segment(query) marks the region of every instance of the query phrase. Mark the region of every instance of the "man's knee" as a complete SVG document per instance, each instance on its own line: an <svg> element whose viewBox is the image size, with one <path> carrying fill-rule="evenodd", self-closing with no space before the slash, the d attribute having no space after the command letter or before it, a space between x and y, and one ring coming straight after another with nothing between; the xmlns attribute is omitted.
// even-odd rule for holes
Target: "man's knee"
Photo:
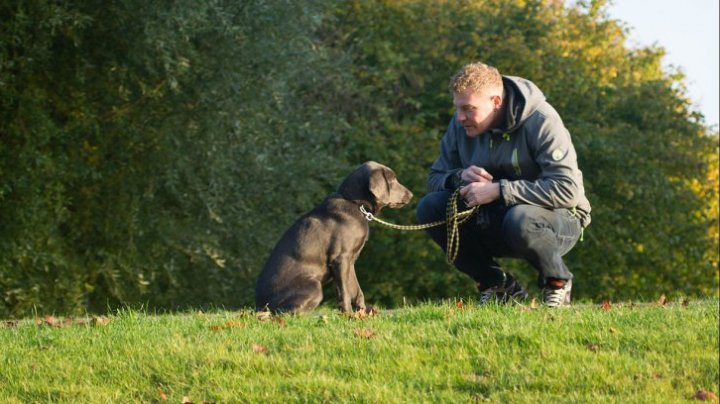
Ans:
<svg viewBox="0 0 720 404"><path fill-rule="evenodd" d="M446 191L439 191L437 192L432 192L424 196L419 203L416 210L416 216L419 223L427 223L445 219L447 202L450 196L450 193Z"/></svg>
<svg viewBox="0 0 720 404"><path fill-rule="evenodd" d="M529 205L516 205L508 210L503 220L503 235L507 243L513 247L524 249L529 248L533 242L544 231L551 230L551 226L546 217L544 209Z"/></svg>

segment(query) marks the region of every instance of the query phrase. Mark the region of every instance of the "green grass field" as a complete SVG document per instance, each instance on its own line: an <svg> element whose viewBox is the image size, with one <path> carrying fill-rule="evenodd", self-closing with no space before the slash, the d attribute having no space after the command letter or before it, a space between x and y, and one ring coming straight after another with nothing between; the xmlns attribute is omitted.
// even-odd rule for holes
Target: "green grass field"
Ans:
<svg viewBox="0 0 720 404"><path fill-rule="evenodd" d="M154 315L126 309L109 318L64 320L42 318L0 323L0 402L12 402L352 402L384 403L401 402L644 402L682 402L695 398L699 389L716 402L719 379L718 300L712 299L681 303L573 307L553 310L526 306L478 307L473 303L437 302L380 313L363 319L344 316L328 308L303 316L281 316L262 320L252 311Z"/></svg>

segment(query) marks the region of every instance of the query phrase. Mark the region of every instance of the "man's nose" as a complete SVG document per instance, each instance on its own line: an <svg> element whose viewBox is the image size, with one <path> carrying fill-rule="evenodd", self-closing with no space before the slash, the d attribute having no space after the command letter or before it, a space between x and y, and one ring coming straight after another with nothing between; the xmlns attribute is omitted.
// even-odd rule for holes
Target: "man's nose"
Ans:
<svg viewBox="0 0 720 404"><path fill-rule="evenodd" d="M460 122L461 120L461 122L465 120L465 114L460 110L458 110L457 113L457 117Z"/></svg>

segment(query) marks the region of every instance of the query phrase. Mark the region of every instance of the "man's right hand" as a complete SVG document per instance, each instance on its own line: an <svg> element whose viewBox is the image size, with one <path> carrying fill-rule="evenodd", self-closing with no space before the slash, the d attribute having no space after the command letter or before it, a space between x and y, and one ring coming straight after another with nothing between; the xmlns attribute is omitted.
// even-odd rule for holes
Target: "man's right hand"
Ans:
<svg viewBox="0 0 720 404"><path fill-rule="evenodd" d="M468 184L474 182L492 182L493 178L491 174L484 169L484 168L472 165L462 171L461 178L464 183Z"/></svg>

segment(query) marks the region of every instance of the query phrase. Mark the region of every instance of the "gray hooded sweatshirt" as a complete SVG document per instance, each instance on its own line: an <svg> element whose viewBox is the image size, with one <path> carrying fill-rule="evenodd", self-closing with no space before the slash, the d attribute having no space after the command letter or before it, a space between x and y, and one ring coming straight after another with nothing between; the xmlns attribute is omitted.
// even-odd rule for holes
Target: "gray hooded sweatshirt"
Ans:
<svg viewBox="0 0 720 404"><path fill-rule="evenodd" d="M432 164L428 180L429 192L451 189L458 185L454 180L458 172L472 165L484 168L500 183L502 202L507 206L526 204L553 209L562 208L575 209L583 227L589 226L591 207L585 195L582 174L577 165L577 156L569 133L555 109L548 103L539 88L530 81L519 77L503 76L506 107L506 122L502 129L493 129L473 138L468 137L464 128L454 115L442 140L440 157Z"/></svg>

